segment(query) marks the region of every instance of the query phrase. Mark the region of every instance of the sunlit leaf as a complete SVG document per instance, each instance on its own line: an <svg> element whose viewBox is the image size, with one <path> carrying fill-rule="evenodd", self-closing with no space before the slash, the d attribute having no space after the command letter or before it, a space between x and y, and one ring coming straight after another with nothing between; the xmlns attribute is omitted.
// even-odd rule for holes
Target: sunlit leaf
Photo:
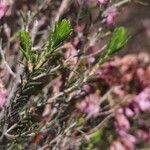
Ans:
<svg viewBox="0 0 150 150"><path fill-rule="evenodd" d="M113 31L112 36L109 43L108 44L105 50L100 56L99 60L99 64L102 64L103 63L112 56L123 48L126 44L129 38L129 36L127 31L124 27L120 27L118 28L117 28Z"/></svg>
<svg viewBox="0 0 150 150"><path fill-rule="evenodd" d="M19 34L20 42L21 50L26 54L30 53L32 46L31 38L28 32L24 31L21 31Z"/></svg>
<svg viewBox="0 0 150 150"><path fill-rule="evenodd" d="M36 55L32 50L32 43L31 38L29 34L30 33L26 31L23 31L19 32L20 45L21 49L21 50L24 56L27 60L27 61L34 62L35 62L36 56Z"/></svg>
<svg viewBox="0 0 150 150"><path fill-rule="evenodd" d="M56 23L55 28L54 26L54 31L51 31L49 37L49 41L48 46L47 48L49 52L53 51L54 50L59 46L69 37L72 32L72 28L70 22L66 20L62 20L61 22Z"/></svg>
<svg viewBox="0 0 150 150"><path fill-rule="evenodd" d="M112 36L112 37L106 49L107 49L107 53L108 55L112 55L117 52L122 48L124 47L127 42L129 38L127 30L123 27L118 27L120 28L116 28L113 33Z"/></svg>

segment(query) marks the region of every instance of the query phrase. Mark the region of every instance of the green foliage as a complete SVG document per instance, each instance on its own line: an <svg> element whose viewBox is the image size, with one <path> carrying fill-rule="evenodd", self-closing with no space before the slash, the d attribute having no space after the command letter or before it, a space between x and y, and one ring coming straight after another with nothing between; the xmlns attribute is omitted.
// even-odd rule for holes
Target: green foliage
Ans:
<svg viewBox="0 0 150 150"><path fill-rule="evenodd" d="M101 130L97 130L94 134L93 132L92 138L91 136L90 142L92 145L96 145L96 144L100 143L100 142L102 139L102 131Z"/></svg>
<svg viewBox="0 0 150 150"><path fill-rule="evenodd" d="M33 63L36 61L36 56L37 58L36 54L32 51L32 43L31 38L29 34L29 32L25 31L21 31L19 34L20 43L21 49L22 52L24 56L28 62Z"/></svg>
<svg viewBox="0 0 150 150"><path fill-rule="evenodd" d="M84 149L89 150L99 148L100 150L107 149L112 142L114 138L115 140L116 135L114 130L113 129L113 122L110 122L113 120L110 120L109 124L106 127L99 129L90 135L90 137L89 141L88 141L84 143L82 143L81 149L86 150Z"/></svg>
<svg viewBox="0 0 150 150"><path fill-rule="evenodd" d="M121 27L117 28L113 31L111 39L106 48L106 49L102 55L100 56L99 63L100 64L104 63L105 61L116 53L122 48L124 47L127 42L129 38L129 36L127 31L124 27Z"/></svg>
<svg viewBox="0 0 150 150"><path fill-rule="evenodd" d="M107 54L111 56L112 55L117 52L122 48L123 48L126 43L127 43L128 39L128 34L127 30L123 27L118 27L120 28L116 28L113 33L112 36L112 37L107 47Z"/></svg>
<svg viewBox="0 0 150 150"><path fill-rule="evenodd" d="M21 50L28 63L28 68L32 73L33 69L39 69L43 64L43 63L47 61L50 54L62 44L69 36L72 32L72 28L70 22L66 20L63 20L57 23L56 24L53 31L50 32L48 40L48 45L46 49L41 54L39 58L38 55L38 54L32 51L32 43L31 38L29 34L29 32L25 31L21 31L19 34L19 35Z"/></svg>
<svg viewBox="0 0 150 150"><path fill-rule="evenodd" d="M28 32L25 31L21 31L19 34L20 40L20 44L23 51L27 52L31 51L32 45L31 38Z"/></svg>
<svg viewBox="0 0 150 150"><path fill-rule="evenodd" d="M63 20L55 25L54 30L51 32L50 32L48 44L47 50L49 54L50 53L60 46L62 43L63 42L67 39L72 32L72 28L70 23L69 21L64 19L65 20Z"/></svg>

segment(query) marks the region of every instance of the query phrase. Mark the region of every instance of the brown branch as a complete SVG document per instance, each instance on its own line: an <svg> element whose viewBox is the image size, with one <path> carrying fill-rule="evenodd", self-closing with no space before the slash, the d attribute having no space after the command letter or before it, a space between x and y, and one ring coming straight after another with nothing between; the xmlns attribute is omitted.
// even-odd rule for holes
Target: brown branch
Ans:
<svg viewBox="0 0 150 150"><path fill-rule="evenodd" d="M65 12L67 8L68 8L71 3L72 0L63 0L57 12L55 17L54 18L54 23L58 22L60 18Z"/></svg>

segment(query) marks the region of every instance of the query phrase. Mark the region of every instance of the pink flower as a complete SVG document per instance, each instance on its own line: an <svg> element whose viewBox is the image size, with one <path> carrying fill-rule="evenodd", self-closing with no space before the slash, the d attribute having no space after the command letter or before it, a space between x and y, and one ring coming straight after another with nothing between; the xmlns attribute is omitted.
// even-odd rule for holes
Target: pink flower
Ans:
<svg viewBox="0 0 150 150"><path fill-rule="evenodd" d="M87 60L89 64L91 64L95 62L95 58L93 57L89 57Z"/></svg>
<svg viewBox="0 0 150 150"><path fill-rule="evenodd" d="M126 147L120 142L122 141L116 140L110 145L110 146L109 150L126 150Z"/></svg>
<svg viewBox="0 0 150 150"><path fill-rule="evenodd" d="M130 123L126 116L122 113L122 109L120 109L116 112L115 117L115 123L117 131L120 136L124 135L125 133L129 131L130 127Z"/></svg>
<svg viewBox="0 0 150 150"><path fill-rule="evenodd" d="M114 94L120 97L124 97L125 93L125 92L122 88L121 86L116 86L113 91Z"/></svg>
<svg viewBox="0 0 150 150"><path fill-rule="evenodd" d="M140 110L145 111L149 111L150 109L150 89L148 88L147 88L140 93L140 94L135 97L134 101L140 109Z"/></svg>
<svg viewBox="0 0 150 150"><path fill-rule="evenodd" d="M89 93L91 89L91 87L87 84L86 83L83 87L83 91L86 91L84 92Z"/></svg>
<svg viewBox="0 0 150 150"><path fill-rule="evenodd" d="M140 129L139 128L136 132L137 137L141 140L147 143L149 143L150 141L150 131L145 131Z"/></svg>
<svg viewBox="0 0 150 150"><path fill-rule="evenodd" d="M61 76L60 76L55 79L51 81L53 92L53 94L56 94L60 92L61 84L62 86Z"/></svg>
<svg viewBox="0 0 150 150"><path fill-rule="evenodd" d="M124 108L125 114L127 117L133 117L134 115L134 113L130 108L126 107Z"/></svg>
<svg viewBox="0 0 150 150"><path fill-rule="evenodd" d="M3 17L8 9L8 5L2 0L1 2L0 0L0 19Z"/></svg>
<svg viewBox="0 0 150 150"><path fill-rule="evenodd" d="M135 149L135 145L137 142L136 138L132 135L127 133L123 136L122 136L113 142L110 147L110 150L134 150Z"/></svg>
<svg viewBox="0 0 150 150"><path fill-rule="evenodd" d="M86 96L85 100L84 100L79 104L77 105L79 106L77 106L80 111L80 112L84 113L88 115L87 117L90 118L90 117L94 117L94 118L98 116L100 110L99 101L100 99L98 94L96 93L92 94L88 95L90 96Z"/></svg>
<svg viewBox="0 0 150 150"><path fill-rule="evenodd" d="M108 26L112 26L114 23L116 16L117 18L118 13L116 9L113 9L109 11L107 15L106 20L105 20Z"/></svg>
<svg viewBox="0 0 150 150"><path fill-rule="evenodd" d="M135 149L135 145L137 142L136 138L132 135L127 133L127 134L121 137L121 140L122 142L128 150L134 150Z"/></svg>
<svg viewBox="0 0 150 150"><path fill-rule="evenodd" d="M7 92L6 91L4 88L0 87L0 108L1 108L5 105L6 101Z"/></svg>

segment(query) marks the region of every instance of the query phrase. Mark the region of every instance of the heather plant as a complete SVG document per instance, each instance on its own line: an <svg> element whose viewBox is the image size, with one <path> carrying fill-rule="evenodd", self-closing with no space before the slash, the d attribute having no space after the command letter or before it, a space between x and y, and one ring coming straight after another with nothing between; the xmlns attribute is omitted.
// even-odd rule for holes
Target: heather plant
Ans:
<svg viewBox="0 0 150 150"><path fill-rule="evenodd" d="M130 1L126 0L120 1L99 0L91 1L74 1L64 0L58 4L49 0L28 3L31 10L26 12L25 4L20 4L21 10L17 12L19 20L16 24L20 24L12 34L5 18L8 14L6 9L1 9L3 12L1 16L5 23L1 28L6 39L2 40L0 49L1 55L1 61L4 67L4 76L0 81L0 132L1 130L0 141L2 149L90 149L131 150L137 147L147 146L150 138L148 131L149 127L147 117L150 106L149 91L149 59L143 53L136 56L127 56L123 58L115 57L116 54L125 47L131 37L125 27L115 26L115 21L122 6ZM7 55L13 55L7 49L17 50L12 52L16 54L11 64L8 60L12 58ZM12 9L16 2L7 4L7 10ZM77 15L71 13L71 7L75 7L74 11L78 11ZM53 16L45 14L51 8ZM58 11L55 10L60 3ZM62 19L63 14L66 19ZM6 73L9 78L5 78ZM67 14L66 8L69 9ZM96 12L93 16L92 12ZM146 76L142 77L143 73ZM51 22L50 26L48 22Z"/></svg>

